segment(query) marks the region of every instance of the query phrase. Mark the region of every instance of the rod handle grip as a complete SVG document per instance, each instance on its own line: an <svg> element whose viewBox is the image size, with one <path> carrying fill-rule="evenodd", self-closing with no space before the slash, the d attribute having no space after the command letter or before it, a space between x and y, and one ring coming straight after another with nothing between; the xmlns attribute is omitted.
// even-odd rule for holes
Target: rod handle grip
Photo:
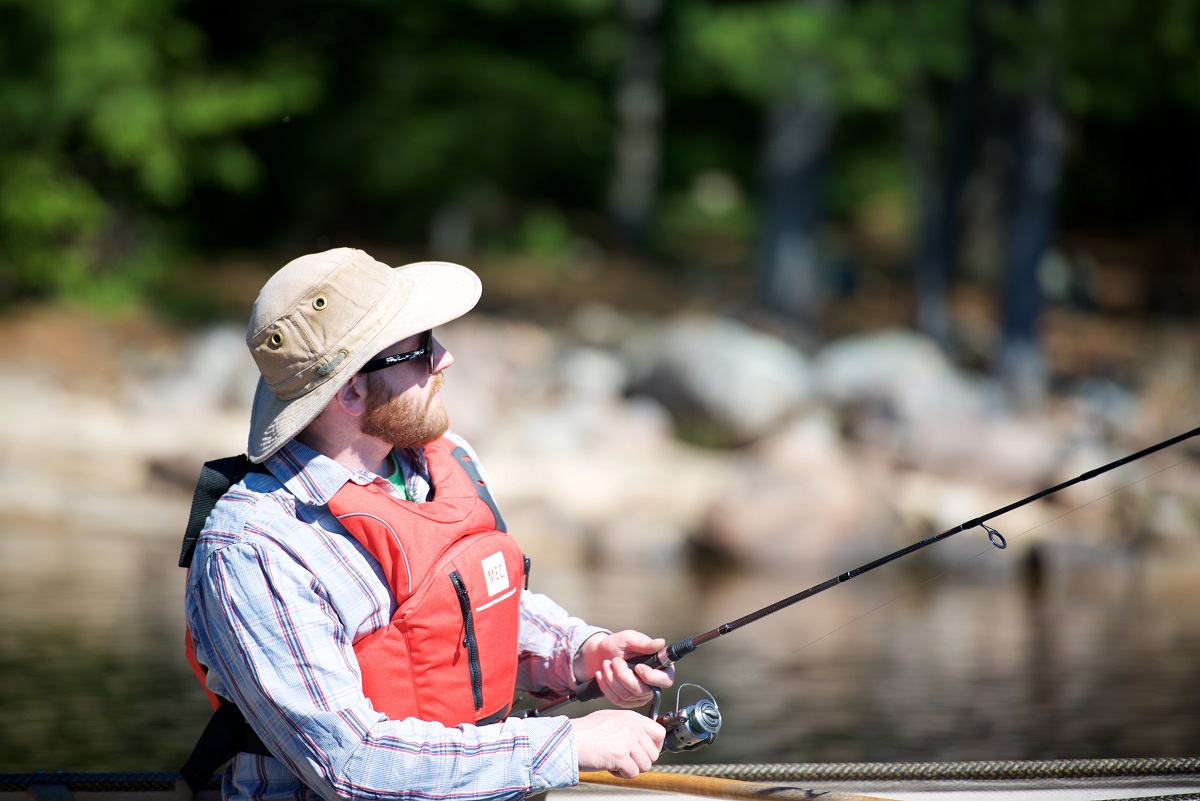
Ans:
<svg viewBox="0 0 1200 801"><path fill-rule="evenodd" d="M696 648L691 637L670 644L656 653L646 654L626 659L627 664L632 668L640 664L646 664L655 669L661 669L670 666ZM594 700L602 697L603 693L595 679L591 679L580 685L575 694L575 700L583 702Z"/></svg>

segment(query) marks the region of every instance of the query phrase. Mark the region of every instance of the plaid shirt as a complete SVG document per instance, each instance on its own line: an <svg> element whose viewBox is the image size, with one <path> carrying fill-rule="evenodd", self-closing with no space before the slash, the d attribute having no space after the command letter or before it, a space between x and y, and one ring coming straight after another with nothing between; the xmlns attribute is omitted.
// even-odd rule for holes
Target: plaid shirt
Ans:
<svg viewBox="0 0 1200 801"><path fill-rule="evenodd" d="M264 463L271 474L251 473L217 503L198 542L187 584L186 616L196 656L207 669L207 687L216 694L233 700L277 759L240 753L230 764L222 782L226 799L296 799L348 797L378 799L511 799L578 783L577 753L570 723L566 717L510 719L494 725L446 727L413 719L391 720L374 710L363 692L353 642L388 623L396 605L376 561L330 514L325 504L345 482L371 483L374 474L352 472L294 440ZM572 658L585 639L601 630L573 617L544 595L525 591L521 603L518 690L554 697L574 688ZM423 457L407 461L408 487L418 501L428 496Z"/></svg>

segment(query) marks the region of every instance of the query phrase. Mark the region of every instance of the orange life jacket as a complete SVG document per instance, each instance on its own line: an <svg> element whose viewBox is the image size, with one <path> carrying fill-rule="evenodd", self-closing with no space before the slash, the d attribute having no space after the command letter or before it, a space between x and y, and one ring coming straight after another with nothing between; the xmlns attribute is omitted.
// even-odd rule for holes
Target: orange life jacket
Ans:
<svg viewBox="0 0 1200 801"><path fill-rule="evenodd" d="M413 717L446 725L494 723L508 714L515 689L520 595L529 565L511 537L475 464L466 450L444 437L425 447L433 490L429 499L419 504L400 499L383 487L384 478L366 486L347 481L327 505L340 522L378 561L397 605L389 623L354 642L365 694L376 709L394 720ZM203 687L205 670L194 657L190 635L185 637L187 657ZM191 562L186 540L181 565ZM208 693L215 710L223 700Z"/></svg>
<svg viewBox="0 0 1200 801"><path fill-rule="evenodd" d="M389 624L359 639L353 646L362 672L363 690L376 709L395 719L414 717L447 725L496 722L508 714L516 684L520 594L526 570L523 554L509 535L468 452L444 437L425 447L434 495L420 505L399 498L387 490L382 480L365 486L348 482L329 500L329 509L349 532L378 560L397 604Z"/></svg>

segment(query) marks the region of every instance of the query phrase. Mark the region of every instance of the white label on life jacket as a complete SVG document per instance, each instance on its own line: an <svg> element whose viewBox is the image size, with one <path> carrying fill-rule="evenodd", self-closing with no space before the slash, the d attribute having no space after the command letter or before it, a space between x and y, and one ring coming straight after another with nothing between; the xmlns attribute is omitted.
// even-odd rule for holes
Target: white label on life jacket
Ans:
<svg viewBox="0 0 1200 801"><path fill-rule="evenodd" d="M509 588L509 580L503 552L498 552L481 560L481 564L485 578L489 596L493 596Z"/></svg>

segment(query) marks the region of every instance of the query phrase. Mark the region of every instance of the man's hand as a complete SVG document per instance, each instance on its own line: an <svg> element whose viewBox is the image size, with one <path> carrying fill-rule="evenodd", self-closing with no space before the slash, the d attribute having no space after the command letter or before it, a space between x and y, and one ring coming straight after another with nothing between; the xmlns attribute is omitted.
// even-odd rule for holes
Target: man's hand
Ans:
<svg viewBox="0 0 1200 801"><path fill-rule="evenodd" d="M600 710L571 721L576 741L579 768L580 772L605 770L623 778L632 778L649 769L660 753L666 729L650 718L628 710Z"/></svg>
<svg viewBox="0 0 1200 801"><path fill-rule="evenodd" d="M665 647L665 639L653 639L638 631L626 630L609 634L598 634L586 640L575 659L574 670L577 684L594 678L608 700L615 705L626 708L641 706L651 700L653 688L665 689L673 684L674 668L653 669L643 663L630 668L625 659L655 653Z"/></svg>

